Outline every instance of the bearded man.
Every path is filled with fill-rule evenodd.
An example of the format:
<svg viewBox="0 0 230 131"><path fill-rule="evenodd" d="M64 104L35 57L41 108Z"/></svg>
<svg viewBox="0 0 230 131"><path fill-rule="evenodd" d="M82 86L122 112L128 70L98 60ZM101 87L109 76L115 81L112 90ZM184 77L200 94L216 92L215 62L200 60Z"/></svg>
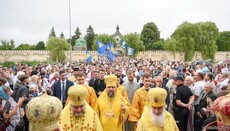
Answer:
<svg viewBox="0 0 230 131"><path fill-rule="evenodd" d="M124 98L119 90L117 90L117 77L114 75L109 75L105 77L105 80L106 88L99 97L96 105L95 110L97 113L102 124L104 130L107 131L122 131L124 121L125 121L129 113L129 104L126 99L127 98Z"/></svg>
<svg viewBox="0 0 230 131"><path fill-rule="evenodd" d="M65 131L71 130L72 131L86 131L90 130L99 131L103 131L103 129L99 119L95 111L90 107L86 101L87 93L88 93L86 87L85 89L83 85L77 85L69 88L68 93L68 94L70 101L68 105L62 110L61 114L60 123L62 127L62 130Z"/></svg>
<svg viewBox="0 0 230 131"><path fill-rule="evenodd" d="M149 90L148 95L147 101L145 105L144 110L140 119L138 123L137 130L138 131L179 131L179 130L173 116L167 111L166 110L166 105L165 100L166 102L167 93L165 89L161 88L154 88Z"/></svg>

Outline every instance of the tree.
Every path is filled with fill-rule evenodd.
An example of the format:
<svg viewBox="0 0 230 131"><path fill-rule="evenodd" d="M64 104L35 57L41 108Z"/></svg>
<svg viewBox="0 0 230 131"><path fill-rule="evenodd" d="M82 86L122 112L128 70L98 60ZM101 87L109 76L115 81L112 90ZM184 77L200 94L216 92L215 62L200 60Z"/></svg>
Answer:
<svg viewBox="0 0 230 131"><path fill-rule="evenodd" d="M35 50L45 50L45 43L43 41L39 41L35 47Z"/></svg>
<svg viewBox="0 0 230 131"><path fill-rule="evenodd" d="M80 38L81 34L80 29L77 27L75 31L75 33L72 37L71 41L71 45L72 47L76 45L75 44L76 40ZM68 38L68 41L70 44L69 40Z"/></svg>
<svg viewBox="0 0 230 131"><path fill-rule="evenodd" d="M48 51L49 49L50 53L50 57L52 61L64 61L66 58L64 51L64 50L68 50L70 47L69 43L64 39L53 37L49 38L49 39L46 45Z"/></svg>
<svg viewBox="0 0 230 131"><path fill-rule="evenodd" d="M65 37L63 31L60 35L60 38L64 39Z"/></svg>
<svg viewBox="0 0 230 131"><path fill-rule="evenodd" d="M56 37L55 30L54 32L54 28L53 26L49 35L49 39L51 37Z"/></svg>
<svg viewBox="0 0 230 131"><path fill-rule="evenodd" d="M116 39L114 37L110 36L107 34L101 34L95 37L96 40L98 40L103 43L106 44L109 42L113 42L114 43L114 47L116 47L117 43L116 44ZM93 45L92 48L92 50L97 50L98 49L96 43L95 39Z"/></svg>
<svg viewBox="0 0 230 131"><path fill-rule="evenodd" d="M151 50L152 48L152 46L151 45L160 40L160 32L158 30L157 25L156 27L155 23L151 22L146 24L145 24L142 30L140 39L142 40L140 41L143 41L146 50Z"/></svg>
<svg viewBox="0 0 230 131"><path fill-rule="evenodd" d="M9 43L7 40L1 40L1 44L3 45L0 46L0 50L13 50L15 47L14 41L11 39Z"/></svg>
<svg viewBox="0 0 230 131"><path fill-rule="evenodd" d="M34 45L26 44L21 44L14 50L34 50L35 48L35 46Z"/></svg>
<svg viewBox="0 0 230 131"><path fill-rule="evenodd" d="M139 51L144 51L145 49L145 47L143 43L140 39L140 36L136 33L132 33L128 34L124 36L124 40L127 42L129 47L134 48L134 57L137 53L138 54Z"/></svg>
<svg viewBox="0 0 230 131"><path fill-rule="evenodd" d="M195 53L195 51L200 51L203 59L211 59L213 62L215 54L217 47L215 44L215 42L218 37L218 29L215 24L216 23L210 22L203 22L192 24L193 23L183 22L182 24L178 26L178 27L171 36L171 39L174 39L173 42L168 41L165 47L165 49L170 50L170 46L171 48L175 46L177 48L173 48L173 51L182 52L185 54L184 57L185 61L191 61ZM174 45L168 45L171 43L176 44Z"/></svg>
<svg viewBox="0 0 230 131"><path fill-rule="evenodd" d="M164 40L162 40L164 39L160 40L154 43L150 46L153 50L164 50Z"/></svg>
<svg viewBox="0 0 230 131"><path fill-rule="evenodd" d="M164 45L164 49L169 51L173 53L174 58L175 60L175 55L178 50L179 50L177 46L178 45L177 41L178 42L175 38L172 37L171 39L167 39Z"/></svg>
<svg viewBox="0 0 230 131"><path fill-rule="evenodd" d="M87 33L85 37L85 39L87 43L87 50L92 50L92 46L95 39L95 35L92 26L91 28L91 24L87 29L86 33L87 31Z"/></svg>
<svg viewBox="0 0 230 131"><path fill-rule="evenodd" d="M183 52L185 54L184 57L185 61L191 61L195 53L195 49L199 47L200 36L201 32L199 26L195 25L191 23L185 22L182 23L182 24L178 26L178 27L174 32L171 37L172 37L177 41L175 46L179 48L176 48L178 52ZM196 42L196 46L195 44Z"/></svg>
<svg viewBox="0 0 230 131"><path fill-rule="evenodd" d="M195 25L198 25L201 31L200 39L199 39L201 43L200 44L199 50L201 53L203 59L211 59L212 61L213 62L215 58L215 54L217 50L216 41L219 36L219 30L215 23L213 22L200 22Z"/></svg>
<svg viewBox="0 0 230 131"><path fill-rule="evenodd" d="M230 31L223 31L225 32L221 32L220 31L219 36L216 41L216 44L218 48L218 51L230 51Z"/></svg>

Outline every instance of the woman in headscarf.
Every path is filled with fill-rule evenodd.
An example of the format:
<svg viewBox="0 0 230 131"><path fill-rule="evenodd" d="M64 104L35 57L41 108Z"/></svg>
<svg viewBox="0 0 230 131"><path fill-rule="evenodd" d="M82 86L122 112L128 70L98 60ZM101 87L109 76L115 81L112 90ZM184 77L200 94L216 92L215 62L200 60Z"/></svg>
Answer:
<svg viewBox="0 0 230 131"><path fill-rule="evenodd" d="M6 131L13 131L17 125L20 120L21 116L20 115L19 109L23 103L24 102L24 98L20 98L17 104L14 99L11 96L13 92L11 91L10 87L3 85L0 88L0 96L2 99L2 103L1 107L4 108L4 107L9 101L10 105L10 109L7 115L7 119L9 120L9 124L7 128L6 127Z"/></svg>

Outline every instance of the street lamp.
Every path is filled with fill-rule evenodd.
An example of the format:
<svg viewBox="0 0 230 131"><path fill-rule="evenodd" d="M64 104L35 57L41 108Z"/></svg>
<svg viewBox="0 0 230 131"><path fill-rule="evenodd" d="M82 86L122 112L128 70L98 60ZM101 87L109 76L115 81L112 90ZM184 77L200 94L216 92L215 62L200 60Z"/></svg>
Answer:
<svg viewBox="0 0 230 131"><path fill-rule="evenodd" d="M70 64L72 61L71 57L72 55L72 50L71 37L71 7L70 0L69 1L69 26L70 40Z"/></svg>

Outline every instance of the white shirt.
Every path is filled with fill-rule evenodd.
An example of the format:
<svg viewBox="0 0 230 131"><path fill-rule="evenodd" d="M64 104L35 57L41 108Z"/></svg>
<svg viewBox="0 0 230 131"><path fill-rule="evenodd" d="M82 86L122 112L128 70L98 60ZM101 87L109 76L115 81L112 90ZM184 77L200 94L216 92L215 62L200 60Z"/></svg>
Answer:
<svg viewBox="0 0 230 131"><path fill-rule="evenodd" d="M194 84L195 92L194 90L194 95L200 97L202 93L203 89L204 91L205 81L202 80L202 81L195 82ZM195 104L196 106L199 102L199 98L194 102Z"/></svg>

